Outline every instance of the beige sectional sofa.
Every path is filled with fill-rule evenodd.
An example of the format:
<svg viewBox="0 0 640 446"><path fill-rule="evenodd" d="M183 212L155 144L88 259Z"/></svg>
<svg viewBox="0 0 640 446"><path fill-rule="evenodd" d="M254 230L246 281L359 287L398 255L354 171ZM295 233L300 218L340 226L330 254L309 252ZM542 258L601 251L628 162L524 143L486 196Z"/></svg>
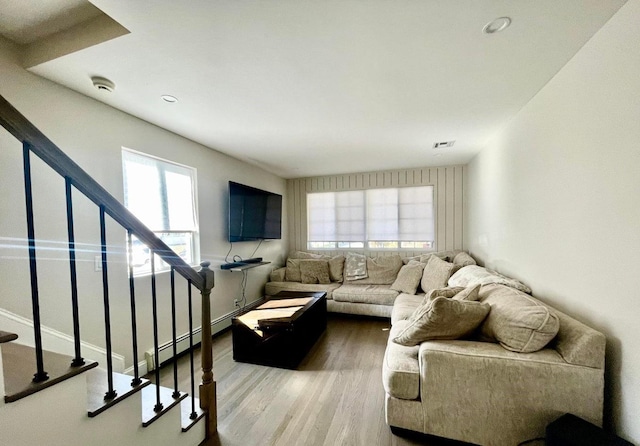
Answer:
<svg viewBox="0 0 640 446"><path fill-rule="evenodd" d="M516 445L527 440L544 436L545 426L565 413L572 413L601 426L603 408L605 335L532 297L530 289L520 282L479 266L468 254L462 251L446 251L409 258L392 255L366 259L367 278L348 281L349 269L344 255L324 256L301 252L291 253L286 266L273 271L265 293L270 296L280 291L326 291L328 311L391 318L391 329L382 367L383 386L386 393L386 420L389 427L406 429L481 445Z"/></svg>

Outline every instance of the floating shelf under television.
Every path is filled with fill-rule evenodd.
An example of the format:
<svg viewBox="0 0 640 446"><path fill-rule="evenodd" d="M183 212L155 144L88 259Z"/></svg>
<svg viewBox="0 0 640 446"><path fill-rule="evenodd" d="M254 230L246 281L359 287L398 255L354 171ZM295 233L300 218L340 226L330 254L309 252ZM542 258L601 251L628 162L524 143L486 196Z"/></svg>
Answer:
<svg viewBox="0 0 640 446"><path fill-rule="evenodd" d="M240 272L249 269L269 264L272 262L255 262L253 263L248 263L232 267L233 268L220 268L226 271L236 272Z"/></svg>

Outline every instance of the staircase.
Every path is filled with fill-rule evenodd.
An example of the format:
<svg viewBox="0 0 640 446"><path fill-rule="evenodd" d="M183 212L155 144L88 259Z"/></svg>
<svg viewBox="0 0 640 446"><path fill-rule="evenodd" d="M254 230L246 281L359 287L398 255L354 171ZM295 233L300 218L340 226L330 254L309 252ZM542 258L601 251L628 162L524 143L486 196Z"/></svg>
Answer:
<svg viewBox="0 0 640 446"><path fill-rule="evenodd" d="M213 273L205 261L198 272L188 265L148 228L48 139L0 95L0 124L23 144L25 206L27 215L27 234L33 332L24 338L8 332L0 331L0 391L4 397L0 402L0 443L7 446L58 445L200 445L216 433L216 392L212 369L210 292L213 286ZM153 303L153 347L157 359L159 350L155 262L161 260L171 267L171 299L174 357L177 353L175 297L176 278L183 279L188 290L189 333L193 333L192 306L192 288L200 293L202 321L201 328L202 377L199 387L199 398L195 398L195 378L193 368L193 337L190 338L191 377L189 389L178 389L177 361L174 361L174 388L162 387L140 377L138 362L136 294L132 265L128 274L130 294L131 334L133 357L133 377L114 371L111 330L107 240L105 225L108 217L122 227L128 241L129 257L133 236L147 246L151 253L151 296L143 296ZM38 279L38 240L34 232L33 195L30 163L32 155L36 155L65 180L67 212L69 273L73 328L73 354L69 355L48 351L43 348ZM104 364L83 358L80 330L73 209L73 190L81 193L95 204L100 216L101 256L104 314ZM160 383L160 367L156 365L153 382Z"/></svg>

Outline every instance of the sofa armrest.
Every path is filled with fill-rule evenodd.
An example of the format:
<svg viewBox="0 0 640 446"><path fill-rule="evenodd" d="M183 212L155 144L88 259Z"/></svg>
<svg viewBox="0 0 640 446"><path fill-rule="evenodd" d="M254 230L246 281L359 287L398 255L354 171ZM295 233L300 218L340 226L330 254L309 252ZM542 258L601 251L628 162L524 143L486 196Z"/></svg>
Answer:
<svg viewBox="0 0 640 446"><path fill-rule="evenodd" d="M573 413L598 425L602 423L604 377L604 369L569 364L554 349L545 349L532 353L517 353L506 350L497 344L472 341L429 341L421 344L418 357L419 361L421 385L420 394L424 412L425 432L479 444L517 444L522 441L544 435L546 425L566 412Z"/></svg>
<svg viewBox="0 0 640 446"><path fill-rule="evenodd" d="M270 274L270 281L275 282L283 282L285 281L285 277L286 267L280 267L280 268L273 270Z"/></svg>

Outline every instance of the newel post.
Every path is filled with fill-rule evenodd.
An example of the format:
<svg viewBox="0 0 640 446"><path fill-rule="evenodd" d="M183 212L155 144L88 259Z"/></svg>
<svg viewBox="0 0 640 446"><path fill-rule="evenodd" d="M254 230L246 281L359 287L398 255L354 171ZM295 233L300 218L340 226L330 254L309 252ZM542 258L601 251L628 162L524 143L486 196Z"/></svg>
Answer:
<svg viewBox="0 0 640 446"><path fill-rule="evenodd" d="M202 338L201 342L202 382L199 387L200 408L206 413L207 420L206 427L206 438L210 438L217 430L217 409L216 384L213 378L213 373L211 319L211 308L210 297L211 291L214 285L214 272L209 268L210 262L202 262L199 273L203 280L203 288L201 292L202 300Z"/></svg>

